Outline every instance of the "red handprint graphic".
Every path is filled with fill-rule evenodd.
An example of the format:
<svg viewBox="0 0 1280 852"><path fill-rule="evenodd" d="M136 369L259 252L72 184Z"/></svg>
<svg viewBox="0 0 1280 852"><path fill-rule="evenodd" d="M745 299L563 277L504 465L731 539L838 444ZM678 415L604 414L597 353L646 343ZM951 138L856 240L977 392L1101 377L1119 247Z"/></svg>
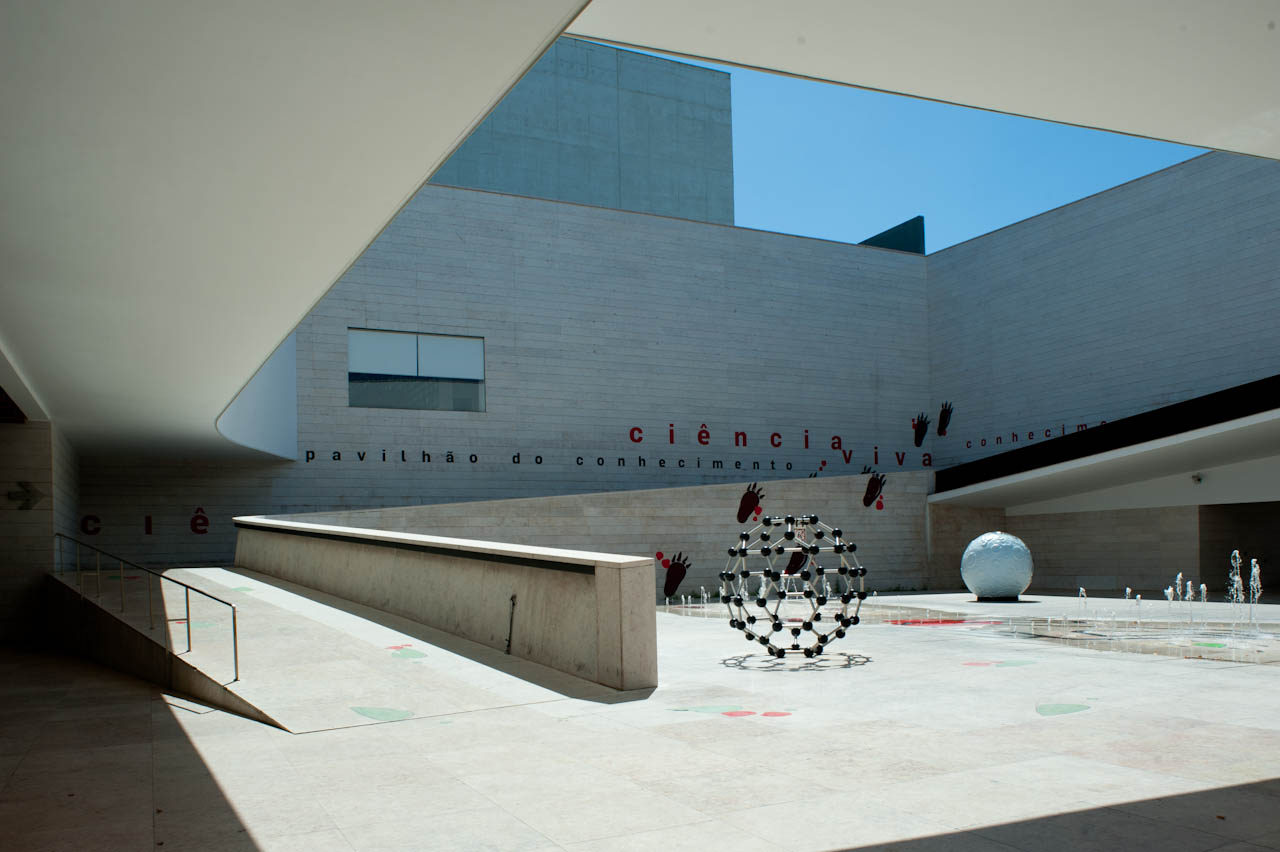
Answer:
<svg viewBox="0 0 1280 852"><path fill-rule="evenodd" d="M880 474L873 471L869 478L863 500L864 507L870 507L882 493L887 478L884 474Z"/></svg>
<svg viewBox="0 0 1280 852"><path fill-rule="evenodd" d="M663 553L659 550L655 555L666 570L664 585L664 597L673 597L678 589L680 584L686 576L689 565L688 557L681 552L673 556L669 559L665 558Z"/></svg>
<svg viewBox="0 0 1280 852"><path fill-rule="evenodd" d="M758 516L762 509L762 501L765 495L756 482L752 483L743 494L737 512L737 521L744 524L753 514Z"/></svg>

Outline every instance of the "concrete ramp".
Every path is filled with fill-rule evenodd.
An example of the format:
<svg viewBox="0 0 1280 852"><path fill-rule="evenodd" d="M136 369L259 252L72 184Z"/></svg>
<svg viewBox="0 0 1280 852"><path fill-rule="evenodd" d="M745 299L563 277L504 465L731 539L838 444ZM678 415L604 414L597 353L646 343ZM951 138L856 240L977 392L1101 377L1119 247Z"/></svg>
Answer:
<svg viewBox="0 0 1280 852"><path fill-rule="evenodd" d="M73 573L54 579L63 610L75 604L98 611L74 613L84 623L92 623L90 647L119 649L128 661L89 655L242 715L300 733L556 701L569 697L612 703L646 696L651 690L620 692L441 632L426 626L243 569L201 568L169 570L164 574L236 605L240 679L234 681L230 609L197 595L190 595L190 618L183 589L167 582L162 604L158 586L149 620L145 600L146 574L132 578L127 567L123 579L114 571L104 573L102 597L96 595L94 573L84 572L84 604ZM174 652L170 668L182 676L177 680L163 666L165 635ZM125 618L118 611L119 585L125 585Z"/></svg>

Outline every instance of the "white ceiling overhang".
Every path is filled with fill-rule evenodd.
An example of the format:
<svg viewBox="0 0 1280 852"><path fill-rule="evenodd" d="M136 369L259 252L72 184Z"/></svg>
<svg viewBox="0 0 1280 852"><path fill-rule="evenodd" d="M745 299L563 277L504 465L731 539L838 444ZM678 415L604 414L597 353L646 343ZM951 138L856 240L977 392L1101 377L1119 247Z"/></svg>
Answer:
<svg viewBox="0 0 1280 852"><path fill-rule="evenodd" d="M136 0L127 3L95 0L0 3L0 374L13 397L43 410L82 451L173 450L215 454L233 447L214 430L217 417L293 327L580 10L585 0L381 0L374 2Z"/></svg>
<svg viewBox="0 0 1280 852"><path fill-rule="evenodd" d="M1092 509L1280 500L1280 454L1280 408L1170 436L929 495L929 504L1005 508L1019 514L1079 509L1069 498L1087 493ZM1212 470L1197 480L1190 475Z"/></svg>
<svg viewBox="0 0 1280 852"><path fill-rule="evenodd" d="M1208 2L1204 0L949 0L754 2L731 0L595 0L568 29L573 35L1004 112L1274 158L1280 154L1280 1Z"/></svg>

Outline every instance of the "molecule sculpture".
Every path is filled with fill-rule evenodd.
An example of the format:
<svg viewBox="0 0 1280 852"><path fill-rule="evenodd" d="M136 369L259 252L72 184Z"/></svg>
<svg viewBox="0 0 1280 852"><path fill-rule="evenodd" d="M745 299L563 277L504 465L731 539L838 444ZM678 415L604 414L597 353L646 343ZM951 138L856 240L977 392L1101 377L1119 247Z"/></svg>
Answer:
<svg viewBox="0 0 1280 852"><path fill-rule="evenodd" d="M769 654L781 659L789 652L801 652L809 658L822 654L825 646L835 638L844 638L847 628L859 623L860 604L867 596L864 586L865 571L854 554L857 545L843 539L841 530L821 523L817 515L764 516L754 528L740 533L738 545L728 548L729 560L721 575L721 602L729 606L730 628L742 630L748 640L764 645ZM837 568L825 568L819 561L820 554L833 554L840 562ZM781 611L784 602L802 602L798 618ZM838 609L821 612L830 601L839 603ZM749 568L749 560L759 560L757 571Z"/></svg>

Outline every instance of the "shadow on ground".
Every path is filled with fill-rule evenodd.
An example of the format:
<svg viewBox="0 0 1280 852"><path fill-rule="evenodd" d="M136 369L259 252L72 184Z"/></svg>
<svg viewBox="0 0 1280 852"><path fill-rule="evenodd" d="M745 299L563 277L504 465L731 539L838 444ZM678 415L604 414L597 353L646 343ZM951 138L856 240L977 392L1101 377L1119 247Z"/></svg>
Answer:
<svg viewBox="0 0 1280 852"><path fill-rule="evenodd" d="M1209 850L1256 852L1280 848L1280 779L1276 779L1185 794L1161 797L891 843L841 847L833 852L1009 852L1014 849L1041 852L1090 852L1094 850L1149 850L1153 852L1203 852Z"/></svg>
<svg viewBox="0 0 1280 852"><path fill-rule="evenodd" d="M253 851L257 848L178 721L176 714L212 712L206 707L167 695L155 685L87 661L49 653L0 647L0 817L6 849L101 850L105 849L206 848Z"/></svg>

